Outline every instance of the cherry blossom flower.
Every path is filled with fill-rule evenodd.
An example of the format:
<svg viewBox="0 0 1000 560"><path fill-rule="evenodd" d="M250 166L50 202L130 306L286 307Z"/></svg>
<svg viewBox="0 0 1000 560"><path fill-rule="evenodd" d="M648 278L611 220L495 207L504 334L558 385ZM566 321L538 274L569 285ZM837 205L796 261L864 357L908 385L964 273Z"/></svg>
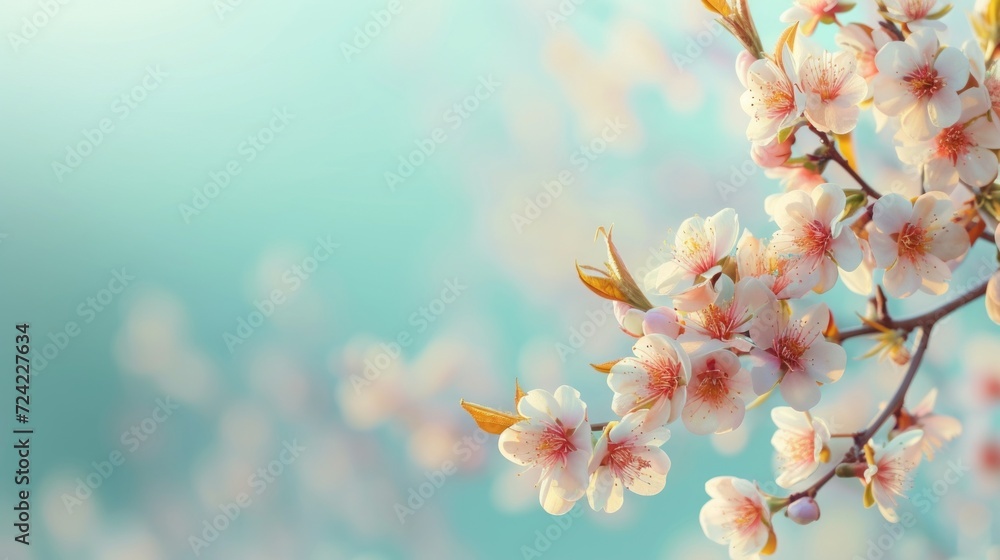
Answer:
<svg viewBox="0 0 1000 560"><path fill-rule="evenodd" d="M913 204L900 195L892 194L881 197L874 205L873 219L876 229L870 232L869 239L874 257L879 267L887 269L884 276L884 288L889 295L899 298L910 296L918 290L933 294L943 294L952 274L946 262L961 257L968 250L970 245L967 233L963 227L951 221L954 214L954 206L946 194L938 192L929 192L919 196Z"/></svg>
<svg viewBox="0 0 1000 560"><path fill-rule="evenodd" d="M767 210L781 229L774 235L773 242L777 251L800 254L818 278L813 289L821 294L833 287L838 279L838 267L851 272L860 265L863 257L862 249L853 231L840 221L846 205L846 196L840 187L827 183L817 187L809 194L802 191L789 192L769 200Z"/></svg>
<svg viewBox="0 0 1000 560"><path fill-rule="evenodd" d="M665 427L650 428L646 420L647 410L628 413L620 421L609 423L596 443L593 456L590 461L590 481L587 494L589 503L594 510L612 513L618 511L623 503L625 488L638 495L649 496L659 493L664 487L671 463L669 458L660 446L669 439L670 431Z"/></svg>
<svg viewBox="0 0 1000 560"><path fill-rule="evenodd" d="M776 384L786 402L794 409L804 411L816 405L820 399L819 383L830 383L839 379L846 365L846 353L840 345L826 341L822 333L827 329L830 318L829 310L825 304L816 304L800 315L790 316L779 307L761 313L750 330L750 335L756 346L749 355L752 363L751 375L755 392L762 395L773 389Z"/></svg>
<svg viewBox="0 0 1000 560"><path fill-rule="evenodd" d="M676 234L672 260L661 265L647 274L644 280L647 289L664 294L674 294L681 284L693 282L696 278L709 276L720 269L718 265L720 260L731 253L739 231L738 218L734 210L727 207L709 218L693 217L684 221Z"/></svg>
<svg viewBox="0 0 1000 560"><path fill-rule="evenodd" d="M836 14L848 11L853 7L854 3L842 3L837 0L794 0L792 7L783 12L779 19L783 22L790 23L799 22L799 28L804 35L812 35L819 23L836 23Z"/></svg>
<svg viewBox="0 0 1000 560"><path fill-rule="evenodd" d="M889 18L898 23L928 27L935 29L944 29L944 24L933 19L944 14L933 11L938 0L882 0Z"/></svg>
<svg viewBox="0 0 1000 560"><path fill-rule="evenodd" d="M736 284L728 275L720 275L714 285L716 296L711 304L698 311L688 314L686 319L688 327L687 336L688 340L718 340L742 352L750 351L752 344L748 337L742 335L750 330L755 313L769 305L774 296L768 288L760 279L752 277L743 278Z"/></svg>
<svg viewBox="0 0 1000 560"><path fill-rule="evenodd" d="M805 94L794 85L798 80L790 50L785 47L780 64L766 57L753 62L748 69L745 81L748 89L742 94L741 101L742 108L751 118L747 131L747 136L752 142L766 144L771 142L781 130L792 125L805 108Z"/></svg>
<svg viewBox="0 0 1000 560"><path fill-rule="evenodd" d="M905 42L895 41L886 44L877 54L875 60L879 73L873 80L875 106L882 112L891 116L901 116L902 129L914 140L924 140L933 136L941 129L955 124L961 116L961 106L957 92L966 85L970 71L969 61L958 49L951 47L940 48L938 40L933 31L921 30L910 34Z"/></svg>
<svg viewBox="0 0 1000 560"><path fill-rule="evenodd" d="M743 368L737 356L729 350L719 349L695 355L691 359L691 377L687 392L687 400L683 408L682 415L683 423L694 434L724 433L740 427L745 414L745 403L752 391L749 373Z"/></svg>
<svg viewBox="0 0 1000 560"><path fill-rule="evenodd" d="M633 347L634 358L628 357L621 360L614 365L607 377L608 386L614 391L612 410L621 417L630 412L645 409L651 410L646 419L651 426L656 427L672 422L679 416L685 400L687 383L691 369L690 359L686 351L675 341L665 335L653 334L641 337Z"/></svg>
<svg viewBox="0 0 1000 560"><path fill-rule="evenodd" d="M590 425L586 421L586 406L580 399L580 393L574 388L562 385L553 393L540 389L530 391L520 399L517 407L519 415L524 418L502 432L499 438L499 450L504 457L516 464L529 467L529 472L539 470L540 503L545 511L554 515L560 515L569 511L575 502L585 494L588 483L588 465L591 455L591 442Z"/></svg>
<svg viewBox="0 0 1000 560"><path fill-rule="evenodd" d="M993 150L1000 149L1000 128L986 116L991 109L989 98L983 88L971 88L959 94L962 110L959 121L952 125L944 128L928 141L913 143L905 142L896 149L901 161L921 167L927 188L949 192L961 181L977 187L988 185L996 179L998 171L998 162L996 154Z"/></svg>
<svg viewBox="0 0 1000 560"><path fill-rule="evenodd" d="M923 434L920 443L923 453L929 460L933 460L935 451L941 449L944 443L951 440L960 435L962 428L961 423L956 419L947 415L937 414L933 411L937 396L937 389L931 389L916 407L901 414L898 421L897 430L900 434L915 430L921 430Z"/></svg>
<svg viewBox="0 0 1000 560"><path fill-rule="evenodd" d="M904 497L910 483L910 471L917 465L920 449L919 445L923 435L921 430L914 430L899 435L883 447L878 447L872 442L866 450L868 466L864 473L866 507L870 507L872 503L876 504L886 520L892 523L897 522L899 518L895 511L898 497Z"/></svg>
<svg viewBox="0 0 1000 560"><path fill-rule="evenodd" d="M812 278L808 263L799 256L789 256L778 251L773 243L765 244L748 231L740 239L737 249L737 267L740 278L754 277L762 281L778 299L798 298L809 292L813 286L807 282Z"/></svg>
<svg viewBox="0 0 1000 560"><path fill-rule="evenodd" d="M702 507L699 518L704 534L710 539L720 544L728 544L730 559L748 558L757 558L757 554L771 554L776 547L776 538L771 525L771 513L766 497L755 484L747 480L726 476L711 478L704 487L711 499Z"/></svg>
<svg viewBox="0 0 1000 560"><path fill-rule="evenodd" d="M778 429L770 440L777 453L779 475L775 483L784 488L789 488L805 480L815 472L821 462L826 462L829 457L829 443L831 435L826 423L822 420L797 411L789 407L775 407L771 412L772 419Z"/></svg>
<svg viewBox="0 0 1000 560"><path fill-rule="evenodd" d="M820 131L844 134L854 129L857 123L860 112L859 104L868 96L868 86L866 80L856 73L857 61L851 53L843 51L833 53L807 45L803 41L801 45L797 45L799 87L806 95L805 116Z"/></svg>

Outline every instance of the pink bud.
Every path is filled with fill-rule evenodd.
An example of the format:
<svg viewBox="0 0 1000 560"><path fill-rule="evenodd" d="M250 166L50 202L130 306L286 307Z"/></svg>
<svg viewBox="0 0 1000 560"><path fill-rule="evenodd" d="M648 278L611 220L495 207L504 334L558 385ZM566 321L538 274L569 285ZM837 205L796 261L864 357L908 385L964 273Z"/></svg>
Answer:
<svg viewBox="0 0 1000 560"><path fill-rule="evenodd" d="M643 327L644 313L638 309L632 307L627 304L615 301L613 307L615 316L620 326L625 333L638 338L644 334Z"/></svg>
<svg viewBox="0 0 1000 560"><path fill-rule="evenodd" d="M767 145L753 144L751 151L751 157L756 164L762 167L767 168L779 167L785 163L791 155L792 145L794 142L794 135L790 135L784 142L778 142L776 138Z"/></svg>
<svg viewBox="0 0 1000 560"><path fill-rule="evenodd" d="M789 505L786 511L786 516L796 523L802 525L806 525L818 520L820 517L820 510L816 501L812 498L807 496L799 499Z"/></svg>
<svg viewBox="0 0 1000 560"><path fill-rule="evenodd" d="M667 307L655 307L646 312L645 316L642 323L642 330L644 334L662 334L674 339L679 336L682 330L677 313L674 309Z"/></svg>

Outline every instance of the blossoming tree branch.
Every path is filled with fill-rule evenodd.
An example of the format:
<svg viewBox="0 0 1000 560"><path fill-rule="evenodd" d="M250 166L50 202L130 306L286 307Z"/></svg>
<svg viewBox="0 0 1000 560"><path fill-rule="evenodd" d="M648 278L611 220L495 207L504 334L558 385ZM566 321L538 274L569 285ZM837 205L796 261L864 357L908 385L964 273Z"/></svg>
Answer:
<svg viewBox="0 0 1000 560"><path fill-rule="evenodd" d="M760 235L740 230L737 213L728 207L707 218L693 217L681 222L672 244L672 259L637 281L629 272L608 231L600 230L609 253L604 267L577 266L578 277L595 295L612 300L622 332L635 339L631 355L592 366L607 379L615 419L591 424L579 392L570 386L524 391L515 383L515 413L462 402L482 430L499 435L499 450L505 458L536 473L542 509L559 516L585 497L593 510L618 511L627 491L648 497L664 489L671 462L663 448L676 421L695 434L719 434L740 428L748 408L782 400L770 413L776 429L771 441L777 455L776 485L789 491L781 496L764 493L757 483L728 475L708 480L700 521L706 537L728 546L731 558L754 558L777 549L775 515L781 512L794 523L807 524L820 519L821 490L837 478L860 480L864 507L875 505L888 522L897 522L896 503L905 495L914 469L962 431L957 419L934 413L935 389L919 400L908 394L939 319L984 296L987 315L1000 323L1000 277L997 272L959 295L947 295L952 275L974 244L1000 245L1000 190L997 153L1000 148L1000 0L981 1L970 19L978 40L958 47L940 43L949 7L932 0L876 0L879 22L845 23L853 5L833 0L797 0L781 17L789 25L771 50L765 48L745 0L703 0L704 4L743 47L735 66L745 90L739 101L749 117L747 136L753 161L783 181L786 192L766 197L765 207L777 230ZM832 433L826 421L811 412L822 399L825 387L845 377L848 342L863 339L871 346L859 356L885 358L907 368L898 389L865 428L855 433ZM868 182L856 165L852 134L863 111L871 111L880 139L892 143L900 161L920 175L920 195L910 198ZM839 283L869 298L869 308L856 327L840 331L828 306L814 299ZM890 311L892 302L920 292L941 297L941 304L913 317L895 317ZM824 50L811 36L823 25L835 33L836 51ZM832 184L823 177L831 163L851 177L850 184ZM831 438L847 438L847 452L836 458L831 451ZM822 468L824 473L806 488L802 485Z"/></svg>

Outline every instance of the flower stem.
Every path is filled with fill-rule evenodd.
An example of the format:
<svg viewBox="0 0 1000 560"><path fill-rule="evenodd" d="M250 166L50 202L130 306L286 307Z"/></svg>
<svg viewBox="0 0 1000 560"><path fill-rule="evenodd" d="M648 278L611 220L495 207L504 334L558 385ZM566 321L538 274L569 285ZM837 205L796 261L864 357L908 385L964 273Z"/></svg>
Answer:
<svg viewBox="0 0 1000 560"><path fill-rule="evenodd" d="M827 148L827 155L830 160L834 161L850 175L858 184L864 193L876 200L882 196L866 182L849 163L844 156L840 153L835 144L830 138L828 134L820 131L810 123L809 128L819 139L823 145Z"/></svg>

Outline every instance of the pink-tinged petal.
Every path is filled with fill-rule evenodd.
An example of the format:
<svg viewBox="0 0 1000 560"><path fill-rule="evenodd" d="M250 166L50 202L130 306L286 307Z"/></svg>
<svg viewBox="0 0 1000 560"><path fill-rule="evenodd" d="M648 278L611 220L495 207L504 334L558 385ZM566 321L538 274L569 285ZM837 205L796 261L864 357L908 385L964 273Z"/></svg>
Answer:
<svg viewBox="0 0 1000 560"><path fill-rule="evenodd" d="M653 447L648 447L637 453L640 458L649 462L649 466L640 470L635 477L630 480L626 480L626 488L638 495L651 496L656 494L663 490L671 464L669 457L663 450Z"/></svg>
<svg viewBox="0 0 1000 560"><path fill-rule="evenodd" d="M580 394L578 390L567 385L562 385L556 389L553 395L559 406L559 411L556 415L562 422L566 426L572 428L580 426L583 422L586 416L586 406L580 398Z"/></svg>
<svg viewBox="0 0 1000 560"><path fill-rule="evenodd" d="M928 103L925 101L918 101L912 108L904 112L901 117L901 121L902 127L906 134L914 140L920 141L927 140L933 137L940 129L934 122L929 113ZM941 102L947 107L951 105L958 106L957 94L950 92L954 103L947 101Z"/></svg>
<svg viewBox="0 0 1000 560"><path fill-rule="evenodd" d="M968 59L959 49L952 47L946 47L938 53L934 63L934 68L937 72L939 77L944 78L947 87L943 91L956 91L964 87L968 80L970 72L970 63ZM939 126L949 126L958 120L956 115L956 120L948 124L943 124Z"/></svg>
<svg viewBox="0 0 1000 560"><path fill-rule="evenodd" d="M1000 124L995 121L991 121L987 118L979 118L970 123L966 128L966 133L974 138L977 145L982 148L995 149L1000 149Z"/></svg>
<svg viewBox="0 0 1000 560"><path fill-rule="evenodd" d="M559 408L559 404L553 395L547 391L541 390L534 390L528 392L518 403L518 413L523 417L532 419L543 418L547 418L555 415Z"/></svg>
<svg viewBox="0 0 1000 560"><path fill-rule="evenodd" d="M987 314L993 322L1000 324L1000 272L995 272L990 278L987 285L987 290L985 300Z"/></svg>
<svg viewBox="0 0 1000 560"><path fill-rule="evenodd" d="M665 307L656 307L646 312L642 324L642 329L644 334L662 334L671 338L676 338L680 335L681 327L677 313L673 308Z"/></svg>
<svg viewBox="0 0 1000 560"><path fill-rule="evenodd" d="M879 111L887 115L896 116L900 114L915 103L916 99L913 94L896 79L886 76L879 75L875 77L872 84L874 92L874 102Z"/></svg>
<svg viewBox="0 0 1000 560"><path fill-rule="evenodd" d="M962 104L959 95L953 91L941 90L929 99L927 107L928 115L933 125L939 128L944 128L952 125L956 123L960 117L962 112Z"/></svg>
<svg viewBox="0 0 1000 560"><path fill-rule="evenodd" d="M924 416L933 413L938 394L938 390L936 388L932 388L921 400L918 404L910 410L910 414L914 416Z"/></svg>
<svg viewBox="0 0 1000 560"><path fill-rule="evenodd" d="M957 224L948 222L934 232L932 239L928 247L929 251L939 258L944 261L948 261L956 259L964 255L969 250L970 246L968 235L963 227Z"/></svg>
<svg viewBox="0 0 1000 560"><path fill-rule="evenodd" d="M588 502L592 509L596 511L607 511L608 507L608 502L615 483L615 479L608 467L595 467L590 477L590 482L587 493Z"/></svg>
<svg viewBox="0 0 1000 560"><path fill-rule="evenodd" d="M982 187L991 184L998 176L998 161L995 153L984 148L974 147L961 157L957 165L958 174L964 182L977 187Z"/></svg>
<svg viewBox="0 0 1000 560"><path fill-rule="evenodd" d="M862 264L864 255L862 249L855 233L849 228L844 228L838 236L831 243L830 249L837 264L840 268L846 271L852 271Z"/></svg>
<svg viewBox="0 0 1000 560"><path fill-rule="evenodd" d="M750 366L750 374L754 391L758 395L762 395L768 392L778 383L781 364L779 359L772 354L754 348L748 358L748 362Z"/></svg>
<svg viewBox="0 0 1000 560"><path fill-rule="evenodd" d="M891 193L880 198L875 202L873 210L873 219L876 227L883 233L889 235L900 232L903 227L909 220L913 212L913 205L908 200L899 194Z"/></svg>
<svg viewBox="0 0 1000 560"><path fill-rule="evenodd" d="M537 454L536 441L522 439L523 437L517 423L515 425L505 430L500 434L498 442L498 448L503 457L516 464L522 466L532 465Z"/></svg>
<svg viewBox="0 0 1000 560"><path fill-rule="evenodd" d="M734 247L739 233L739 224L738 217L734 209L730 208L726 208L705 220L705 229L709 236L714 239L716 261L730 254Z"/></svg>
<svg viewBox="0 0 1000 560"><path fill-rule="evenodd" d="M693 278L692 275L675 261L671 260L659 266L648 273L644 278L644 285L646 290L653 291L663 294L669 294L681 283L685 280Z"/></svg>
<svg viewBox="0 0 1000 560"><path fill-rule="evenodd" d="M928 192L919 196L913 204L913 208L910 221L927 226L941 217L950 217L953 213L953 205L947 194L939 192Z"/></svg>
<svg viewBox="0 0 1000 560"><path fill-rule="evenodd" d="M904 42L898 42L894 41L887 44L881 48L875 57L875 63L879 70L881 76L889 78L902 79L910 69L917 66L920 62L917 52L912 45ZM876 96L878 91L876 88Z"/></svg>
<svg viewBox="0 0 1000 560"><path fill-rule="evenodd" d="M896 501L894 496L879 484L873 484L873 495L879 510L885 519L891 523L895 523L899 521L898 515L895 511L894 506ZM887 505L892 503L893 506Z"/></svg>
<svg viewBox="0 0 1000 560"><path fill-rule="evenodd" d="M961 106L961 113L959 121L963 122L967 122L976 117L983 115L990 110L991 106L990 98L984 88L980 87L974 87L963 92L959 95Z"/></svg>
<svg viewBox="0 0 1000 560"><path fill-rule="evenodd" d="M913 262L914 267L925 282L940 283L947 282L951 277L951 270L943 261L932 254L926 254L920 259Z"/></svg>
<svg viewBox="0 0 1000 560"><path fill-rule="evenodd" d="M841 345L823 341L817 341L805 351L801 360L805 369L805 373L814 380L825 383L837 381L842 375L845 369L847 359L845 351Z"/></svg>
<svg viewBox="0 0 1000 560"><path fill-rule="evenodd" d="M754 343L763 350L771 349L774 339L778 336L785 324L783 312L777 300L772 298L767 306L759 309L749 333Z"/></svg>
<svg viewBox="0 0 1000 560"><path fill-rule="evenodd" d="M705 280L675 295L673 299L674 306L680 311L689 313L699 311L710 305L715 301L717 294L710 282L711 281Z"/></svg>
<svg viewBox="0 0 1000 560"><path fill-rule="evenodd" d="M539 483L540 491L539 496L539 500L542 507L546 512L552 515L562 515L568 512L574 504L574 501L566 499L560 490L554 478L550 477L544 477Z"/></svg>
<svg viewBox="0 0 1000 560"><path fill-rule="evenodd" d="M908 261L899 260L894 266L886 270L883 279L885 291L891 296L897 298L904 298L913 295L920 287L922 283L921 279L918 273L913 269Z"/></svg>
<svg viewBox="0 0 1000 560"><path fill-rule="evenodd" d="M829 259L825 258L820 261L818 268L817 282L813 289L816 293L824 293L834 287L839 277L839 273L837 265Z"/></svg>
<svg viewBox="0 0 1000 560"><path fill-rule="evenodd" d="M805 411L814 407L819 403L821 394L820 389L812 378L803 372L789 371L784 376L779 384L779 389L782 396L786 402L793 408L800 411Z"/></svg>
<svg viewBox="0 0 1000 560"><path fill-rule="evenodd" d="M873 257L878 268L887 268L893 265L896 261L898 257L898 244L886 234L876 231L869 231L869 242Z"/></svg>
<svg viewBox="0 0 1000 560"><path fill-rule="evenodd" d="M810 195L814 203L815 210L814 217L822 223L828 225L832 224L839 219L845 208L846 204L846 196L842 188L834 184L829 183L825 183L814 188Z"/></svg>
<svg viewBox="0 0 1000 560"><path fill-rule="evenodd" d="M933 157L924 166L925 183L927 188L950 192L958 182L960 178L958 171L949 158L943 158Z"/></svg>

